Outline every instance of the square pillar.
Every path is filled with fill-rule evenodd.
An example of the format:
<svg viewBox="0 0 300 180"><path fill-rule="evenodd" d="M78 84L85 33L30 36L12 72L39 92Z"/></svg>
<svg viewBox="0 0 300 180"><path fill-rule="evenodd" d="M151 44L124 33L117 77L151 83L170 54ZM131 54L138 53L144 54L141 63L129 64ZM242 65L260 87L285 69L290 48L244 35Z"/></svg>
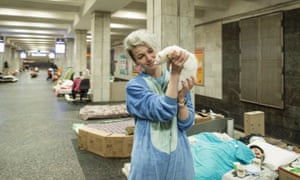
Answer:
<svg viewBox="0 0 300 180"><path fill-rule="evenodd" d="M111 47L110 34L110 18L111 14L108 12L94 12L92 15L91 31L92 35L91 50L91 71L92 97L92 102L106 102L110 101L110 51Z"/></svg>

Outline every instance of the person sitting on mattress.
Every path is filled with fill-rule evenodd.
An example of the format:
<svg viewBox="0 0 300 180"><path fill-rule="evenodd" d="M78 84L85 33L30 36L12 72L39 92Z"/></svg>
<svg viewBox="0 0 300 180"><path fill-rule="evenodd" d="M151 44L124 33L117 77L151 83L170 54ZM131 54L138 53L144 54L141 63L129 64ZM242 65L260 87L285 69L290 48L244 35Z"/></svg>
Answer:
<svg viewBox="0 0 300 180"><path fill-rule="evenodd" d="M169 53L167 57L171 60L172 65L171 72L161 69L160 65L155 65L155 59L157 51L156 39L153 34L143 30L137 30L128 35L124 41L124 45L125 49L135 64L141 66L142 70L137 76L129 81L126 87L126 106L127 110L135 119L134 142L131 157L131 165L128 180L184 180L194 180L194 172L193 161L188 139L185 133L187 129L191 127L194 121L194 108L191 101L191 96L189 92L193 87L195 82L193 78L189 79L187 83L182 82L183 88L178 91L177 86L179 82L179 76L184 63L188 59L188 55L184 50L173 51Z"/></svg>

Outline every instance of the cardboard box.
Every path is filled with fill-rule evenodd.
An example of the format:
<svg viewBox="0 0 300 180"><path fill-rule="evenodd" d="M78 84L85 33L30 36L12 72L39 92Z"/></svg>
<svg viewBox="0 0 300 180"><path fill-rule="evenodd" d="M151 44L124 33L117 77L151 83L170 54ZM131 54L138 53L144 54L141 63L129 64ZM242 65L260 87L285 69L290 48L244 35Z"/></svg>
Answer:
<svg viewBox="0 0 300 180"><path fill-rule="evenodd" d="M114 82L111 82L110 85L110 102L112 102L125 101L126 99L126 88L125 88L127 83L129 82L127 81L118 81Z"/></svg>
<svg viewBox="0 0 300 180"><path fill-rule="evenodd" d="M128 136L124 134L116 134L108 133L103 131L88 127L80 127L78 133L78 145L80 149L89 151L101 156L106 157L116 157L121 158L130 157L132 149L133 143L133 136Z"/></svg>
<svg viewBox="0 0 300 180"><path fill-rule="evenodd" d="M265 117L264 112L260 111L251 111L253 112L248 112L244 113L244 129L245 135L248 135L253 133L258 134L265 135Z"/></svg>
<svg viewBox="0 0 300 180"><path fill-rule="evenodd" d="M208 116L202 116L196 113L195 114L195 124L200 124L198 123L204 122L212 119Z"/></svg>
<svg viewBox="0 0 300 180"><path fill-rule="evenodd" d="M212 119L218 119L223 118L225 117L221 114L214 114L212 117L209 113L195 112L195 124L201 123Z"/></svg>
<svg viewBox="0 0 300 180"><path fill-rule="evenodd" d="M300 180L300 168L292 168L291 166L287 165L285 166L280 166L279 169L279 180Z"/></svg>

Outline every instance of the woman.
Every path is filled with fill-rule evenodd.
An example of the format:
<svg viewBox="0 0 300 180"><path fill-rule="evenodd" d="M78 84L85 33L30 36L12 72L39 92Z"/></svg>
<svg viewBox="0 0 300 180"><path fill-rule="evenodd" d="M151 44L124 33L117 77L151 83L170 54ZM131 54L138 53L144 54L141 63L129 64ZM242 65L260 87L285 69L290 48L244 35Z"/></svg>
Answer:
<svg viewBox="0 0 300 180"><path fill-rule="evenodd" d="M251 145L249 148L251 149L256 158L261 160L261 162L263 162L265 158L264 151L263 149L256 145Z"/></svg>
<svg viewBox="0 0 300 180"><path fill-rule="evenodd" d="M183 88L178 91L177 88L179 81L179 75L184 63L189 56L182 50L170 52L167 57L171 60L172 65L171 72L162 70L160 66L155 64L155 58L157 51L155 37L150 33L144 30L137 30L128 35L124 41L124 45L125 49L131 57L135 64L140 66L143 70L134 78L129 81L126 87L126 101L127 111L135 117L134 144L131 159L131 165L128 179L133 180L190 180L194 179L194 170L192 157L187 137L185 131L192 126L194 119L194 112L189 91L194 86L194 78L189 79L188 83L182 82Z"/></svg>

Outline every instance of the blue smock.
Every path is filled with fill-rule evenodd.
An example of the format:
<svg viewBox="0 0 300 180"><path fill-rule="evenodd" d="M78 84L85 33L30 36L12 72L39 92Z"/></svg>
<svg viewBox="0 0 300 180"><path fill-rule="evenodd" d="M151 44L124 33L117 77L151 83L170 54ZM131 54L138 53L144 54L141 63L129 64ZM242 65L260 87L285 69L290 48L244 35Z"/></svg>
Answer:
<svg viewBox="0 0 300 180"><path fill-rule="evenodd" d="M186 96L189 113L189 117L185 120L179 120L178 115L178 109L177 98L172 98L165 95L165 93L169 80L169 71L164 71L161 78L153 78L146 73L142 72L136 77L130 80L126 87L126 102L127 110L135 119L134 143L131 158L131 165L128 180L194 180L194 173L193 160L188 140L185 131L194 124L194 110L189 92Z"/></svg>

